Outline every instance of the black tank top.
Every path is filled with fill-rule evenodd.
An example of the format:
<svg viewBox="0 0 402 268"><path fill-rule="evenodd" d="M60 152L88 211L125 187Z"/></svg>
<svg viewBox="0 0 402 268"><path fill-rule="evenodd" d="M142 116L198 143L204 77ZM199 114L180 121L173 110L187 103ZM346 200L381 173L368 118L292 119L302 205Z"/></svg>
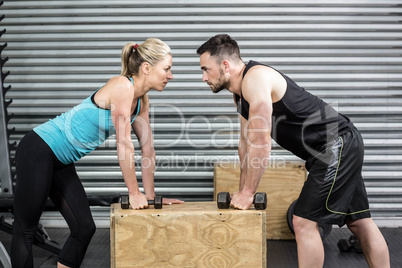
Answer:
<svg viewBox="0 0 402 268"><path fill-rule="evenodd" d="M272 123L271 136L279 145L288 150L297 156L305 160L323 150L325 145L331 142L341 135L349 131L353 125L348 118L337 112L334 108L296 84L295 82L285 75L279 72L283 76L287 83L287 88L285 93L281 100L273 103ZM239 112L244 118L248 120L249 114L249 103L241 96L235 95ZM246 66L243 74L243 78L247 74L248 70L254 66L259 65L271 67L251 60Z"/></svg>

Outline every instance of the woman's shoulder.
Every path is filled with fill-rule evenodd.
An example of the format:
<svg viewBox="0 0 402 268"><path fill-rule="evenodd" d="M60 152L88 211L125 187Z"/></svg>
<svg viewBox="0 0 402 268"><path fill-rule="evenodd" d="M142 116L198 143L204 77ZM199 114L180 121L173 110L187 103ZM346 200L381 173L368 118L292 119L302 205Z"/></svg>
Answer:
<svg viewBox="0 0 402 268"><path fill-rule="evenodd" d="M107 82L103 87L100 93L103 97L111 100L112 99L128 99L133 97L134 95L133 85L131 81L124 76L117 76L110 78Z"/></svg>
<svg viewBox="0 0 402 268"><path fill-rule="evenodd" d="M126 86L131 85L132 87L133 83L132 82L128 77L124 76L115 76L111 78L110 78L108 82L107 83L107 84L111 83L109 84L121 84L122 86L124 85L128 85Z"/></svg>
<svg viewBox="0 0 402 268"><path fill-rule="evenodd" d="M109 81L108 81L105 86L113 91L115 90L119 91L126 90L130 92L134 91L133 90L133 83L127 77L123 76L117 76L110 78Z"/></svg>

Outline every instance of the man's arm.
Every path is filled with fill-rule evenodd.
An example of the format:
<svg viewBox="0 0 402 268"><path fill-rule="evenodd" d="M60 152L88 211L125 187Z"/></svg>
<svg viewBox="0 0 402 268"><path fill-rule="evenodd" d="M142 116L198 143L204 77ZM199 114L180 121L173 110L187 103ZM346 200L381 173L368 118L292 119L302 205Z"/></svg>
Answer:
<svg viewBox="0 0 402 268"><path fill-rule="evenodd" d="M272 84L269 80L265 71L261 68L257 68L254 70L250 70L246 78L243 82L242 89L243 96L248 102L250 106L249 111L249 118L243 130L242 136L246 138L246 151L242 165L246 167L242 172L240 180L240 187L243 185L239 192L233 194L231 205L236 208L243 209L248 209L252 203L254 195L257 189L262 176L268 164L271 147L271 131L272 101L271 94ZM245 153L239 149L239 153Z"/></svg>
<svg viewBox="0 0 402 268"><path fill-rule="evenodd" d="M242 116L240 114L241 133L239 141L238 151L240 163L240 174L239 191L243 190L245 180L245 176L247 173L247 164L246 160L247 156L247 133L244 131L247 124L247 120Z"/></svg>
<svg viewBox="0 0 402 268"><path fill-rule="evenodd" d="M238 148L238 152L240 164L240 171L239 192L243 189L245 177L247 166L246 161L245 163L247 148L247 134L244 130L247 123L247 121L243 116L239 115L240 121L240 125L241 129L240 132L240 136ZM236 96L237 95L233 94L233 99L236 106L238 109L238 105L237 101Z"/></svg>

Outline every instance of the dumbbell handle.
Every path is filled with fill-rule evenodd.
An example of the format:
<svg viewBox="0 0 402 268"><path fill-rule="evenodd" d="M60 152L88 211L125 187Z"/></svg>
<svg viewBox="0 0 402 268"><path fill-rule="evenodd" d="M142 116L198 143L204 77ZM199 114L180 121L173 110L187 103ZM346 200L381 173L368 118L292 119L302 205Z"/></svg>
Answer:
<svg viewBox="0 0 402 268"><path fill-rule="evenodd" d="M255 198L257 195L254 195L252 204L255 204L255 200L256 202ZM231 198L229 196L229 201L231 201Z"/></svg>

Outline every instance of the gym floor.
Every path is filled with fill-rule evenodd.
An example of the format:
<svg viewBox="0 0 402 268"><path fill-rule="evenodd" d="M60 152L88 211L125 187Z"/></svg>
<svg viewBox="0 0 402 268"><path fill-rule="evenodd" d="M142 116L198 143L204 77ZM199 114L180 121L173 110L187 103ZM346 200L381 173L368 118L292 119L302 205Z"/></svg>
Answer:
<svg viewBox="0 0 402 268"><path fill-rule="evenodd" d="M325 259L324 268L337 268L342 267L346 268L353 267L353 268L368 267L365 261L363 254L353 252L340 253L337 246L339 239L347 239L351 234L349 230L345 228L338 228L334 226L333 230L324 241L325 255ZM110 233L108 228L98 228L95 235L92 240L81 268L94 268L92 267L103 268L110 267ZM283 240L281 241L267 240L267 266L278 268L290 268L297 267L297 260L296 243L292 240ZM402 267L402 257L401 253L402 243L402 228L382 228L381 230L389 246L391 262L391 267ZM34 245L35 267L46 268L50 267L54 268L57 261L57 256ZM62 228L48 228L46 230L52 239L60 243L64 242L68 234L68 229ZM8 251L9 250L11 241L11 235L0 231L0 240Z"/></svg>

